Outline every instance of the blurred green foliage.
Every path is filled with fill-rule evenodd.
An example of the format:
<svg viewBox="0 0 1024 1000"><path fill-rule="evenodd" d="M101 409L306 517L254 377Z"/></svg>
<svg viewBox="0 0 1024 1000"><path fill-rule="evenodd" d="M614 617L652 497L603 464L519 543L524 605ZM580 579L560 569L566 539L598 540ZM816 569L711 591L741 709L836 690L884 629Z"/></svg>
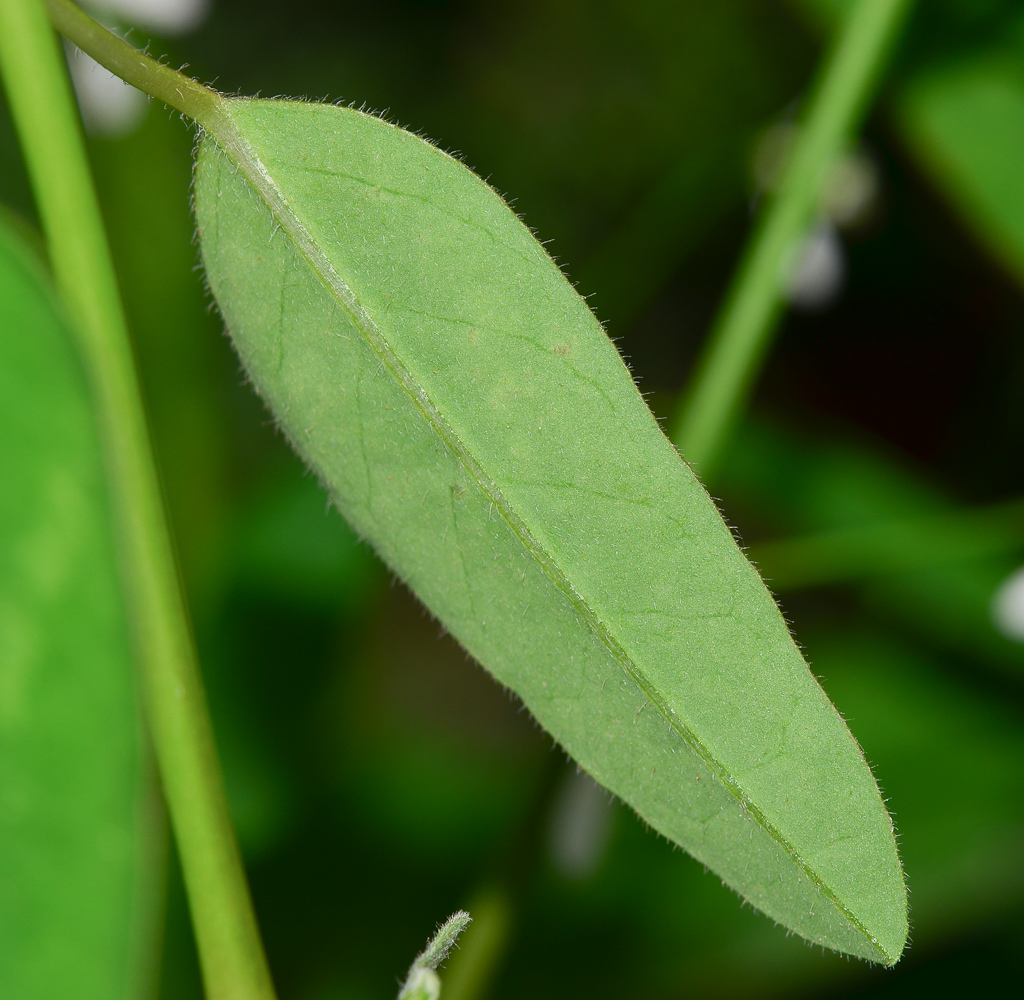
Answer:
<svg viewBox="0 0 1024 1000"><path fill-rule="evenodd" d="M95 1000L153 989L155 931L162 894L161 818L155 795L150 794L127 626L121 602L99 442L85 378L42 265L5 219L0 218L0 537L0 952L0 994L34 1000L70 994Z"/></svg>
<svg viewBox="0 0 1024 1000"><path fill-rule="evenodd" d="M509 934L491 996L937 997L1003 991L1020 980L1024 937L1024 648L995 632L989 613L994 589L1024 558L1012 550L907 574L785 593L782 603L815 670L865 748L894 811L911 887L912 948L891 974L811 950L738 902L700 867L613 806L605 849L582 878L553 861L552 805L568 786L548 740L379 569L320 498L242 378L202 289L188 208L191 136L177 118L154 106L137 133L92 141L94 163L131 319L228 778L272 964L284 998L358 1000L389 996L436 921L497 883L510 901ZM750 217L752 148L761 130L793 113L819 54L825 22L805 17L808 5L744 0L586 4L573 0L497 5L455 0L388 0L375 4L215 0L210 19L192 36L152 46L227 90L346 99L383 109L454 150L511 197L605 319L659 416L668 416L742 244ZM750 545L1024 496L1024 300L1020 294L1017 76L1024 72L1017 1L920 3L864 142L882 181L873 216L845 235L846 291L828 310L790 316L718 489L725 515ZM171 878L161 997L178 1000L200 995L182 893ZM0 113L0 199L30 219L32 208L7 117Z"/></svg>

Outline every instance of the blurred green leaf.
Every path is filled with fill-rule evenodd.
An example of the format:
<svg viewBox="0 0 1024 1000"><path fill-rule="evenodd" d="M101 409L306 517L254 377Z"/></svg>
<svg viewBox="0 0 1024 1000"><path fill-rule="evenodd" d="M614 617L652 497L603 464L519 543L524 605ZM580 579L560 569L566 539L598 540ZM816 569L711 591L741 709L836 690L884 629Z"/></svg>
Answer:
<svg viewBox="0 0 1024 1000"><path fill-rule="evenodd" d="M894 95L894 110L898 124L916 157L984 247L1020 282L1024 282L1024 188L1019 181L1024 168L1024 21L1013 4L949 3L922 6L922 38L939 23L938 35L946 36L959 27L963 41L945 40L945 49L908 73ZM824 32L832 28L849 0L797 0L796 7ZM990 29L980 34L971 30L978 22Z"/></svg>
<svg viewBox="0 0 1024 1000"><path fill-rule="evenodd" d="M403 852L430 856L432 867L484 860L496 839L526 812L551 749L550 743L497 685L471 662L449 636L445 637L404 587L392 587L371 619L356 655L339 678L327 704L328 738L339 782L357 822L366 822L373 838Z"/></svg>
<svg viewBox="0 0 1024 1000"><path fill-rule="evenodd" d="M745 152L751 141L749 134L732 135L682 157L646 194L622 223L603 243L579 271L579 285L585 292L594 291L595 311L614 330L628 329L689 254L721 220L731 206L740 201L745 190Z"/></svg>
<svg viewBox="0 0 1024 1000"><path fill-rule="evenodd" d="M1020 557L997 556L955 567L946 567L874 581L863 589L865 606L879 617L901 625L929 648L955 655L964 660L964 671L976 669L973 664L980 663L996 671L1020 679L1024 674L1024 646L1001 634L996 628L993 616L993 602L998 590L1010 573L1020 567Z"/></svg>
<svg viewBox="0 0 1024 1000"><path fill-rule="evenodd" d="M522 224L486 185L436 148L378 119L337 107L286 102L232 101L214 139L201 142L195 197L202 250L212 287L250 375L298 449L328 483L341 510L474 656L510 687L585 768L769 915L814 941L888 964L899 958L906 936L905 893L890 822L859 748L806 667L770 597L704 492L659 429L599 324Z"/></svg>
<svg viewBox="0 0 1024 1000"><path fill-rule="evenodd" d="M155 803L150 803L126 623L121 604L101 457L86 385L68 334L39 267L7 226L0 227L0 715L0 995L27 1000L73 997L107 1000L150 988L157 874L154 865Z"/></svg>
<svg viewBox="0 0 1024 1000"><path fill-rule="evenodd" d="M293 476L268 485L257 498L240 525L237 559L238 586L250 594L260 594L307 608L335 612L342 609L353 614L363 610L376 593L381 574L377 563L368 547L362 545L345 522L331 509L329 501L314 478Z"/></svg>
<svg viewBox="0 0 1024 1000"><path fill-rule="evenodd" d="M1016 501L1005 504L860 525L759 544L751 553L752 559L766 574L775 589L790 590L838 582L860 581L937 568L946 569L949 565L1017 552L1024 547L1024 502Z"/></svg>
<svg viewBox="0 0 1024 1000"><path fill-rule="evenodd" d="M826 435L798 434L763 420L745 426L728 461L723 482L727 511L769 538L811 530L801 542L767 542L751 547L756 560L763 558L769 585L784 587L812 582L826 583L847 570L853 583L859 575L862 597L871 612L909 629L932 648L980 662L1012 676L1024 674L1024 647L997 632L990 612L997 588L1020 563L1015 551L1020 521L1015 502L979 511L973 516L957 507L953 499L907 463L873 445L836 431ZM889 547L888 555L874 554L874 573L868 573L863 557L881 543ZM941 543L929 534L943 532ZM826 544L815 553L808 551L820 543Z"/></svg>
<svg viewBox="0 0 1024 1000"><path fill-rule="evenodd" d="M845 427L796 428L765 419L749 420L740 431L723 468L721 488L729 514L765 537L874 525L882 521L907 519L945 513L957 506L904 458Z"/></svg>
<svg viewBox="0 0 1024 1000"><path fill-rule="evenodd" d="M899 120L917 155L954 204L968 226L1017 280L1024 282L1024 148L1024 46L1018 51L994 51L977 57L947 62L913 79L901 92L898 104Z"/></svg>

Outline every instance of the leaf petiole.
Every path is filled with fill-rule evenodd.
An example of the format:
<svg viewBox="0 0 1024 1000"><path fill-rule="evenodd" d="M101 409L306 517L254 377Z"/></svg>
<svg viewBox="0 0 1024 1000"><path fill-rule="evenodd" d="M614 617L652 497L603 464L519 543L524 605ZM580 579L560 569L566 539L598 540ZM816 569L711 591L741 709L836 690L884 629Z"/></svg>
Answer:
<svg viewBox="0 0 1024 1000"><path fill-rule="evenodd" d="M224 98L214 90L160 62L134 47L100 24L70 0L43 0L53 27L80 49L127 83L183 113L211 132L216 133L224 115Z"/></svg>

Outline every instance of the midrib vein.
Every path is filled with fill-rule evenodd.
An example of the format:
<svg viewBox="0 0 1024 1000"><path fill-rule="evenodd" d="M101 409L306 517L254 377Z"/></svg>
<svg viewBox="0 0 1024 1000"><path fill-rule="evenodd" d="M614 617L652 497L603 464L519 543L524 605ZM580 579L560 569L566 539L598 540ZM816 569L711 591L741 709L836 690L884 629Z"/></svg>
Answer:
<svg viewBox="0 0 1024 1000"><path fill-rule="evenodd" d="M785 836L770 822L733 777L682 721L653 687L633 659L588 604L544 546L536 538L508 500L445 419L408 367L402 362L372 318L293 210L256 152L240 132L227 107L226 112L211 134L221 148L236 164L320 282L348 314L354 326L439 437L453 453L499 512L526 550L589 626L650 702L739 803L789 855L811 882L882 955L887 962L893 961L859 920L801 857Z"/></svg>

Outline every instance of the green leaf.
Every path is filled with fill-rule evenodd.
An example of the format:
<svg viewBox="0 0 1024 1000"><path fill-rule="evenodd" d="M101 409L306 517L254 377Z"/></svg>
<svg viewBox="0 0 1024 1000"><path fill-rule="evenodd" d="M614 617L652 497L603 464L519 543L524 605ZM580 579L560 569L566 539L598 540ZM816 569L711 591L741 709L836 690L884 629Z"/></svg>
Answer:
<svg viewBox="0 0 1024 1000"><path fill-rule="evenodd" d="M323 478L344 515L477 660L520 696L536 717L585 769L769 916L817 943L889 964L899 957L906 938L906 898L891 823L861 751L803 661L775 604L704 491L657 425L602 328L535 239L486 184L433 146L372 116L333 106L237 99L226 106L226 119L200 145L194 190L199 230L208 278L247 370L297 449Z"/></svg>
<svg viewBox="0 0 1024 1000"><path fill-rule="evenodd" d="M31 1000L73 996L97 1000L128 996L142 988L155 928L151 868L151 824L146 815L146 787L133 674L115 564L101 457L84 378L41 271L7 226L0 227L0 753L0 996Z"/></svg>
<svg viewBox="0 0 1024 1000"><path fill-rule="evenodd" d="M1019 282L1024 282L1024 185L1020 184L1024 163L1024 59L1020 52L993 51L970 59L945 64L913 80L901 95L898 108L901 125L920 159L957 208L967 224L993 254Z"/></svg>
<svg viewBox="0 0 1024 1000"><path fill-rule="evenodd" d="M1024 732L1018 705L998 689L986 690L973 679L923 650L919 644L909 645L861 620L854 628L839 626L806 638L816 667L871 741L872 758L886 791L897 801L907 866L914 874L915 940L927 948L982 932L1000 910L1018 906L1024 886L1024 854L1020 849L1020 831L1024 823Z"/></svg>

